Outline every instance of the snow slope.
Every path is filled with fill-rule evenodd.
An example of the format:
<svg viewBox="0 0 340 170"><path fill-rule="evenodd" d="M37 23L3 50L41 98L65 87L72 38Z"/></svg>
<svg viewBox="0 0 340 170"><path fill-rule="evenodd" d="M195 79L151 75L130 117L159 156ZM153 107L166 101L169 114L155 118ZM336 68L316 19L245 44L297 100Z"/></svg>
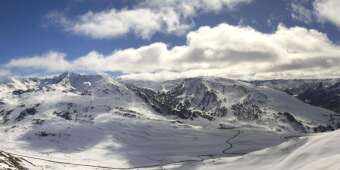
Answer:
<svg viewBox="0 0 340 170"><path fill-rule="evenodd" d="M253 151L276 145L286 140L284 137L289 134L278 134L261 130L241 128L235 129L227 129L205 128L174 122L136 119L121 117L112 118L112 117L103 116L92 123L48 122L39 126L23 126L16 128L10 128L1 129L2 134L0 150L20 154L27 155L64 162L69 162L83 164L99 165L109 167L136 167L161 164L164 162L174 162L186 160L198 160L216 157L239 155ZM235 139L228 141L231 138Z"/></svg>
<svg viewBox="0 0 340 170"><path fill-rule="evenodd" d="M55 77L45 78L10 79L0 85L0 150L32 161L35 169L52 169L101 168L106 167L113 168L158 167L163 164L198 162L228 156L239 156L258 150L277 145L285 141L291 136L300 136L307 132L331 130L336 127L337 120L329 120L334 112L309 105L283 92L263 87L258 87L245 82L211 77L203 77L160 82L115 80L109 77L101 75L83 75L72 73L66 73Z"/></svg>
<svg viewBox="0 0 340 170"><path fill-rule="evenodd" d="M307 104L285 93L265 87L258 87L245 82L213 77L203 77L160 82L144 81L117 81L109 77L101 75L82 75L68 72L55 77L49 78L12 79L5 83L0 83L0 117L5 125L18 125L18 122L30 122L36 124L46 120L66 121L84 121L90 122L102 114L120 115L134 117L141 117L147 119L182 119L190 124L200 124L205 123L217 127L222 125L243 126L243 125L261 127L271 131L307 132L331 130L340 127L340 118L335 116L334 112Z"/></svg>
<svg viewBox="0 0 340 170"><path fill-rule="evenodd" d="M290 94L307 103L313 105L328 109L338 113L340 113L340 100L339 96L340 90L340 79L324 79L316 80L310 79L312 80L275 80L257 81L251 82L259 86L265 86L284 91L289 94Z"/></svg>
<svg viewBox="0 0 340 170"><path fill-rule="evenodd" d="M225 158L206 161L202 163L193 165L183 165L175 168L170 166L165 168L174 169L218 170L230 169L228 170L249 170L253 169L270 170L340 170L340 151L339 147L340 131L331 132L313 135L308 137L304 137L293 139L278 146L255 152L240 157L230 158Z"/></svg>
<svg viewBox="0 0 340 170"><path fill-rule="evenodd" d="M306 137L294 138L277 146L254 152L241 156L222 158L204 159L187 159L186 161L174 162L160 161L154 165L146 166L139 166L139 169L168 169L185 170L189 169L202 170L222 170L226 169L233 170L250 170L254 169L269 170L340 170L340 150L338 144L340 137L340 131L333 131L335 132L330 132L312 135ZM27 157L17 156L15 158L22 161L19 165L33 170L36 169L84 169L88 170L101 169L110 169L110 167L102 164L98 164L94 166L83 160L83 162L72 161L72 163L55 160L46 161ZM10 155L11 157L15 156L1 152L0 156L0 167L7 167L9 166L1 161L4 160L8 161L7 158L2 157L2 154ZM116 167L117 169L117 164L113 163L111 168ZM20 169L18 168L13 168L13 165L11 169ZM26 163L31 161L31 164Z"/></svg>

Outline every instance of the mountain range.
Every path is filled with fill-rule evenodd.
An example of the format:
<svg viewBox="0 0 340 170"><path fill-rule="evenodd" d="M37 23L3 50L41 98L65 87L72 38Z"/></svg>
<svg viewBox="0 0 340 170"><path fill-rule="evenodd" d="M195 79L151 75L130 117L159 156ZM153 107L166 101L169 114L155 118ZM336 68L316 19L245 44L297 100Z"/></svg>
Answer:
<svg viewBox="0 0 340 170"><path fill-rule="evenodd" d="M89 168L111 167L127 168L140 167L151 168L179 162L202 161L231 156L240 156L258 150L274 146L293 138L308 136L317 132L333 131L340 128L339 101L340 80L291 80L245 81L214 77L200 77L161 81L152 81L117 79L104 75L89 75L67 72L60 75L46 78L10 78L2 81L0 85L0 127L3 138L0 142L8 145L0 147L3 165L0 166L16 169L16 162L26 162L31 157L47 159L50 164L46 167L42 166L40 162L34 162L33 168L48 169L58 167L62 169L72 165L67 160L72 159L74 164L82 165ZM57 162L65 163L57 166Z"/></svg>

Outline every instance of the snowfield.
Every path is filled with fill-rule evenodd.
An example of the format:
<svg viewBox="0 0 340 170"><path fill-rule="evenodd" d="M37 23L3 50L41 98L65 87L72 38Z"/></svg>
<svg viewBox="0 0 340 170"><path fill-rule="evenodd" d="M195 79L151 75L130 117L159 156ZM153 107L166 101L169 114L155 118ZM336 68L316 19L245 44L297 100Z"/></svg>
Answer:
<svg viewBox="0 0 340 170"><path fill-rule="evenodd" d="M292 139L277 146L250 153L245 155L237 156L233 157L201 159L186 159L182 158L183 161L172 162L160 161L154 165L146 166L135 166L139 169L169 169L184 170L188 169L203 170L223 170L227 169L234 170L250 170L254 169L269 170L340 170L340 151L338 143L340 139L340 131L333 131L335 132L330 132ZM58 159L45 156L41 159L38 158L31 155L29 156L11 155L23 161L19 163L32 170L39 169L83 169L87 170L102 169L136 169L134 168L119 168L114 159L106 158L109 163L111 160L111 167L100 164L93 165L87 160L82 160L75 158L70 158L78 161L72 161L64 159ZM6 161L1 152L0 157L0 168L11 167L6 164L2 163L2 159Z"/></svg>
<svg viewBox="0 0 340 170"><path fill-rule="evenodd" d="M253 169L270 170L340 170L340 151L339 147L340 131L339 131L331 132L293 139L278 146L251 153L243 156L231 158L224 158L205 161L199 164L191 165L180 165L179 167L171 166L164 167L171 169L184 169L207 170L222 170L226 169L235 170L249 170Z"/></svg>
<svg viewBox="0 0 340 170"><path fill-rule="evenodd" d="M326 166L334 167L332 163L337 153L335 142L339 132L328 133L313 135L314 132L330 131L339 128L340 122L335 112L309 105L288 94L266 87L259 87L245 82L213 77L204 77L157 82L147 81L117 80L101 75L83 75L72 73L65 73L55 77L45 78L10 79L0 84L0 168L18 169L22 168L47 170L52 169L171 169L255 169L289 169L310 168L303 162L330 161ZM314 168L327 169L327 167L312 166ZM317 154L325 156L319 158Z"/></svg>
<svg viewBox="0 0 340 170"><path fill-rule="evenodd" d="M24 129L33 129L28 127L22 127L22 129L5 129L7 137L0 140L1 146L0 150L21 155L28 155L60 162L80 164L98 165L106 167L126 168L137 167L151 166L169 163L187 161L197 161L219 157L241 155L253 151L276 145L286 140L285 135L261 130L245 129L220 129L205 127L193 127L189 125L169 122L149 120L131 120L124 118L115 118L111 120L106 119L94 124L86 124L50 123L47 128L43 126L27 131ZM41 133L46 131L46 135Z"/></svg>

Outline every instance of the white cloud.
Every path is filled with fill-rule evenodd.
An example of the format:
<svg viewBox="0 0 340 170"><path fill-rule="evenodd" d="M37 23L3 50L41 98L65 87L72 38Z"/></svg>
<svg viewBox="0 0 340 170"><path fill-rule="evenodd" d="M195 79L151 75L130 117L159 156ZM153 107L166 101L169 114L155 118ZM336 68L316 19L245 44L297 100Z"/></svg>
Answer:
<svg viewBox="0 0 340 170"><path fill-rule="evenodd" d="M112 9L108 11L104 11L97 13L89 12L81 16L80 19L68 28L71 31L78 34L83 34L89 36L93 38L112 38L132 32L139 36L143 38L150 38L154 34L159 31L164 31L167 33L181 33L187 30L190 26L183 22L175 12L171 10L165 10L156 12L146 8L144 9L138 9L130 10L124 9L119 11Z"/></svg>
<svg viewBox="0 0 340 170"><path fill-rule="evenodd" d="M71 69L71 64L65 60L65 54L51 51L45 54L37 56L21 58L16 59L12 59L6 66L10 68L19 68L38 69L43 69L51 71L61 71L69 69Z"/></svg>
<svg viewBox="0 0 340 170"><path fill-rule="evenodd" d="M129 78L160 78L164 79L195 76L221 76L233 78L288 78L340 76L340 46L332 43L326 35L316 30L299 27L288 28L282 25L278 26L276 31L272 33L261 33L250 27L240 26L235 26L227 24L221 24L215 27L206 26L187 34L187 45L170 47L165 44L160 42L137 48L132 48L114 51L111 55L104 55L94 51L73 61L66 61L64 55L57 53L59 57L47 55L44 57L36 57L13 60L7 65L11 67L36 68L45 68L52 71L73 69L73 70L107 72L105 71L120 71L126 74L122 77Z"/></svg>
<svg viewBox="0 0 340 170"><path fill-rule="evenodd" d="M293 19L298 20L304 22L308 24L309 23L315 22L320 23L329 22L335 25L339 28L340 28L340 1L338 0L295 0L291 3L290 7L291 11L291 16Z"/></svg>
<svg viewBox="0 0 340 170"><path fill-rule="evenodd" d="M88 12L82 15L75 21L71 21L59 13L50 13L48 17L51 21L63 26L66 31L99 39L110 38L114 38L131 32L140 37L146 39L158 32L163 32L169 34L183 34L191 28L193 23L192 18L193 18L201 13L208 12L218 12L224 9L230 9L242 3L248 3L252 0L194 0L196 1L188 0L145 0L130 9L113 9L97 12Z"/></svg>
<svg viewBox="0 0 340 170"><path fill-rule="evenodd" d="M158 64L164 64L167 62L163 61L166 57L165 55L169 52L165 44L161 43L154 43L147 46L145 46L135 49L131 48L117 51L113 52L113 54L106 56L102 55L97 52L92 52L87 55L80 58L72 62L74 67L78 69L86 68L87 69L89 68L96 71L120 71L128 73L133 72L138 72L145 71L143 72L156 71L164 67Z"/></svg>
<svg viewBox="0 0 340 170"><path fill-rule="evenodd" d="M187 16L192 16L199 12L203 11L204 12L217 12L225 8L233 8L242 3L249 3L253 0L194 0L196 1L190 0L161 0L163 1L155 0L146 0L139 4L140 7L145 7L153 9L170 8L174 9L177 11L181 11L181 14Z"/></svg>
<svg viewBox="0 0 340 170"><path fill-rule="evenodd" d="M309 23L313 22L314 18L314 14L313 10L306 7L306 3L307 5L309 2L309 0L305 0L301 1L296 1L292 3L291 4L290 6L292 11L291 16L293 19L301 21L308 24Z"/></svg>
<svg viewBox="0 0 340 170"><path fill-rule="evenodd" d="M325 21L328 21L334 24L338 27L340 28L340 1L338 0L316 0L314 3L315 12L319 18Z"/></svg>

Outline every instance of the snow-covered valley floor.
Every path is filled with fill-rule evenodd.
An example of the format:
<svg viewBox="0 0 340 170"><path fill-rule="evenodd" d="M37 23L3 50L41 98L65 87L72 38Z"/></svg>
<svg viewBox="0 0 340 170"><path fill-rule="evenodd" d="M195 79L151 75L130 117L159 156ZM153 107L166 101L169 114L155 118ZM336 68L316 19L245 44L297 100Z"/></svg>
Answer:
<svg viewBox="0 0 340 170"><path fill-rule="evenodd" d="M59 122L48 127L43 126L33 127L19 127L11 129L6 128L1 131L6 131L0 141L1 145L0 150L28 160L34 164L34 169L73 169L77 167L81 169L88 168L92 169L96 167L101 168L153 168L158 168L162 165L200 162L205 160L223 157L237 156L279 144L287 140L287 134L283 135L261 130L243 128L227 129L219 129L208 127L193 126L177 122L149 120L142 120L121 118L116 118L92 124Z"/></svg>
<svg viewBox="0 0 340 170"><path fill-rule="evenodd" d="M241 156L229 158L220 158L211 160L207 160L196 164L183 164L179 166L171 165L163 167L166 169L187 170L185 169L206 170L251 170L255 169L264 170L340 170L340 151L339 147L340 131L338 131L316 134L307 137L295 138L283 143L283 144L270 148L254 152Z"/></svg>

